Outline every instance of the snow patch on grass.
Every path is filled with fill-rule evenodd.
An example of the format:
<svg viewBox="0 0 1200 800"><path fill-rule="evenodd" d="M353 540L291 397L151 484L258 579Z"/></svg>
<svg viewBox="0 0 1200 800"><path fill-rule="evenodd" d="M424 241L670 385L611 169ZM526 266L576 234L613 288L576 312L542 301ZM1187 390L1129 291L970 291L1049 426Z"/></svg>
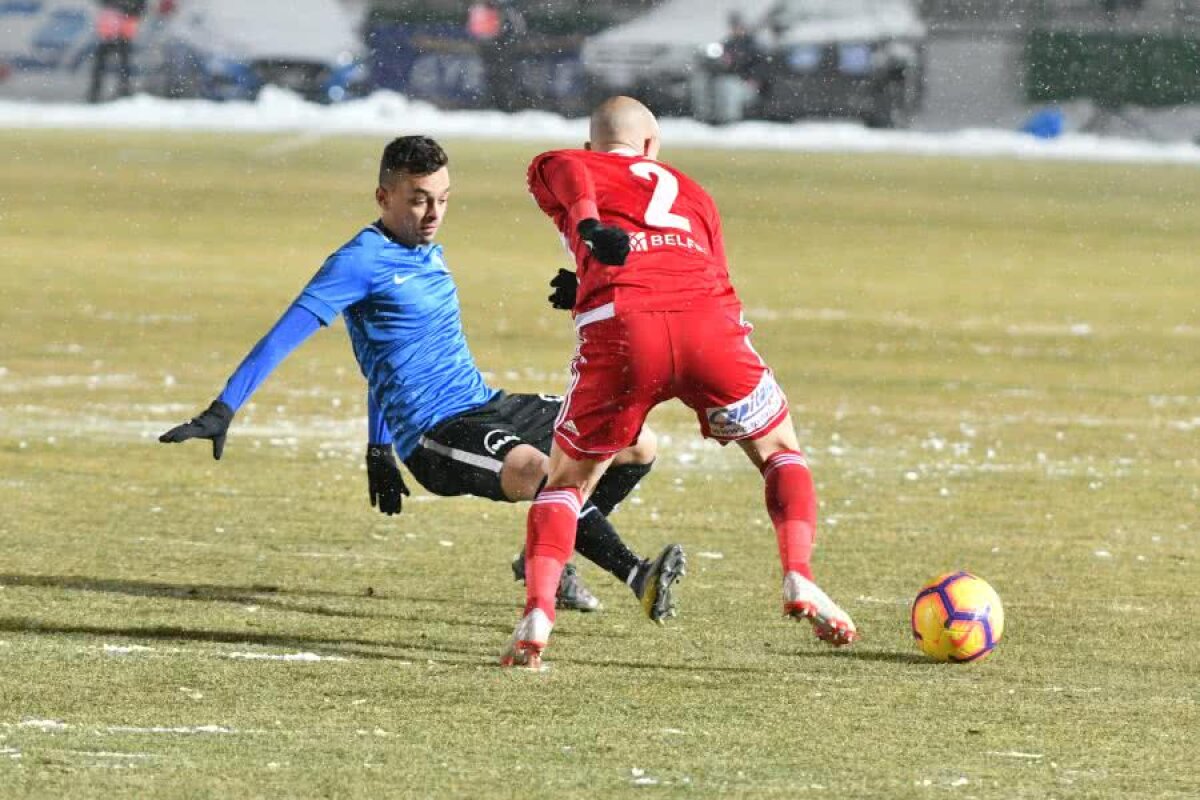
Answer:
<svg viewBox="0 0 1200 800"><path fill-rule="evenodd" d="M20 722L17 727L52 732L67 730L70 726L62 721L49 719L28 719Z"/></svg>
<svg viewBox="0 0 1200 800"><path fill-rule="evenodd" d="M211 724L196 726L152 726L148 727L132 726L109 726L101 729L108 733L121 734L167 734L190 735L223 735L240 733L235 729L220 725Z"/></svg>
<svg viewBox="0 0 1200 800"><path fill-rule="evenodd" d="M1019 751L987 751L985 754L997 757L1018 759L1039 760L1045 757L1043 754L1023 752Z"/></svg>
<svg viewBox="0 0 1200 800"><path fill-rule="evenodd" d="M73 755L85 756L94 758L115 759L130 759L130 760L155 758L154 754L146 753L128 753L118 752L72 750L67 752Z"/></svg>
<svg viewBox="0 0 1200 800"><path fill-rule="evenodd" d="M102 651L108 655L126 655L134 653L150 652L154 652L154 648L141 645L119 645L107 644L103 646Z"/></svg>

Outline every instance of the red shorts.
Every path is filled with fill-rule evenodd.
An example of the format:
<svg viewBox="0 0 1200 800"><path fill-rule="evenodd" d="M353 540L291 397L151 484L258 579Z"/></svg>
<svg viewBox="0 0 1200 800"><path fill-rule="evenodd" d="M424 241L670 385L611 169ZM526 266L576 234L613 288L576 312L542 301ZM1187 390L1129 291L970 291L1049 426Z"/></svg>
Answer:
<svg viewBox="0 0 1200 800"><path fill-rule="evenodd" d="M677 397L697 413L703 435L724 442L760 437L776 427L788 414L787 400L767 366L749 343L750 328L736 310L718 307L692 311L634 312L613 317L611 305L580 314L576 319L579 347L571 365L572 379L555 426L555 442L574 459L603 459L636 442L648 412L661 402Z"/></svg>

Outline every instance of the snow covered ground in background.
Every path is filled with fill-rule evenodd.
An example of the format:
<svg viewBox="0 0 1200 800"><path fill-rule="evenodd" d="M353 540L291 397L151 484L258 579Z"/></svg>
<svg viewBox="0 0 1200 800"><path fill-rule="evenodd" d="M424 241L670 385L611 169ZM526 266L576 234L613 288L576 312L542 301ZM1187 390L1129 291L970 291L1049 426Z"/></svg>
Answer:
<svg viewBox="0 0 1200 800"><path fill-rule="evenodd" d="M172 101L143 96L99 106L68 104L53 105L0 102L0 127L24 129L97 129L296 133L313 135L356 134L391 136L407 133L423 133L439 137L467 137L500 140L538 141L571 145L586 139L586 121L540 112L447 111L391 93L378 93L366 99L333 106L312 105L285 91L268 88L256 103L217 103L205 101ZM683 118L662 121L665 147L682 146L810 152L870 153L1189 164L1200 165L1200 146L1188 143L1161 143L1069 133L1056 140L1044 141L1013 131L970 129L945 133L870 130L851 123L809 123L785 124L750 122L718 128Z"/></svg>

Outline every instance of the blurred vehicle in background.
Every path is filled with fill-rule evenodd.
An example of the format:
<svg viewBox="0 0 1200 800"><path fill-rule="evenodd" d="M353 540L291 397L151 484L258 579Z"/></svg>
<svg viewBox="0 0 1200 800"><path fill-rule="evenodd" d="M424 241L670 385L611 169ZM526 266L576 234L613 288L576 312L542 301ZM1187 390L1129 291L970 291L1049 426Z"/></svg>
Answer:
<svg viewBox="0 0 1200 800"><path fill-rule="evenodd" d="M737 12L749 21L759 18L770 8L774 0L709 0L701 4L691 0L666 0L645 14L587 38L581 48L581 62L588 81L593 100L616 93L634 94L660 114L687 115L692 111L692 77L707 46L724 39L730 14Z"/></svg>
<svg viewBox="0 0 1200 800"><path fill-rule="evenodd" d="M691 115L710 121L727 122L744 117L785 121L811 116L854 117L876 127L905 127L921 104L924 82L924 45L927 32L911 0L714 0L701 4L686 0L667 0L643 16L589 38L582 47L582 62L594 94L634 93L661 112ZM716 79L726 72L724 45L731 15L742 17L754 34L762 57L757 76L745 80L754 88L731 99L722 90L732 83Z"/></svg>
<svg viewBox="0 0 1200 800"><path fill-rule="evenodd" d="M135 41L134 89L170 97L193 97L222 100L254 98L267 84L282 86L316 102L333 102L366 94L371 87L354 13L336 0L176 0L152 5ZM98 44L94 24L100 6L89 0L0 0L0 96L18 99L77 101L86 95L90 77L90 63Z"/></svg>
<svg viewBox="0 0 1200 800"><path fill-rule="evenodd" d="M80 101L86 96L91 77L90 63L98 43L94 28L99 6L89 0L9 0L0 4L0 96L13 99L34 99Z"/></svg>
<svg viewBox="0 0 1200 800"><path fill-rule="evenodd" d="M169 97L195 97L219 100L254 99L266 84L288 89L313 102L336 102L366 94L371 87L354 16L335 0L177 0L176 11L138 43L146 50L141 59L147 68L141 88L151 93Z"/></svg>
<svg viewBox="0 0 1200 800"><path fill-rule="evenodd" d="M907 127L919 107L924 93L926 28L910 0L779 0L763 21L760 42L768 56L757 103L750 111L753 116L773 120L789 120L812 115L861 118L870 127L887 128Z"/></svg>

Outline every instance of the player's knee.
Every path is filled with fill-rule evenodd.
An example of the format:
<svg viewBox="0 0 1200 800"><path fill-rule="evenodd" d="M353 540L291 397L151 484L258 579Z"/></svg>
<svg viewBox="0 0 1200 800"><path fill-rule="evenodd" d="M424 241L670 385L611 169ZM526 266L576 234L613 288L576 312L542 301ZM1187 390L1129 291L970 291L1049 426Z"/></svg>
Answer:
<svg viewBox="0 0 1200 800"><path fill-rule="evenodd" d="M630 449L630 464L648 464L659 457L659 438L648 428L642 428L642 432Z"/></svg>
<svg viewBox="0 0 1200 800"><path fill-rule="evenodd" d="M514 501L531 500L546 476L547 457L537 449L529 445L517 445L505 456L501 472L501 486L508 499Z"/></svg>
<svg viewBox="0 0 1200 800"><path fill-rule="evenodd" d="M637 441L622 453L623 458L619 459L620 463L627 464L644 465L652 463L657 456L657 436L648 428L643 428Z"/></svg>

